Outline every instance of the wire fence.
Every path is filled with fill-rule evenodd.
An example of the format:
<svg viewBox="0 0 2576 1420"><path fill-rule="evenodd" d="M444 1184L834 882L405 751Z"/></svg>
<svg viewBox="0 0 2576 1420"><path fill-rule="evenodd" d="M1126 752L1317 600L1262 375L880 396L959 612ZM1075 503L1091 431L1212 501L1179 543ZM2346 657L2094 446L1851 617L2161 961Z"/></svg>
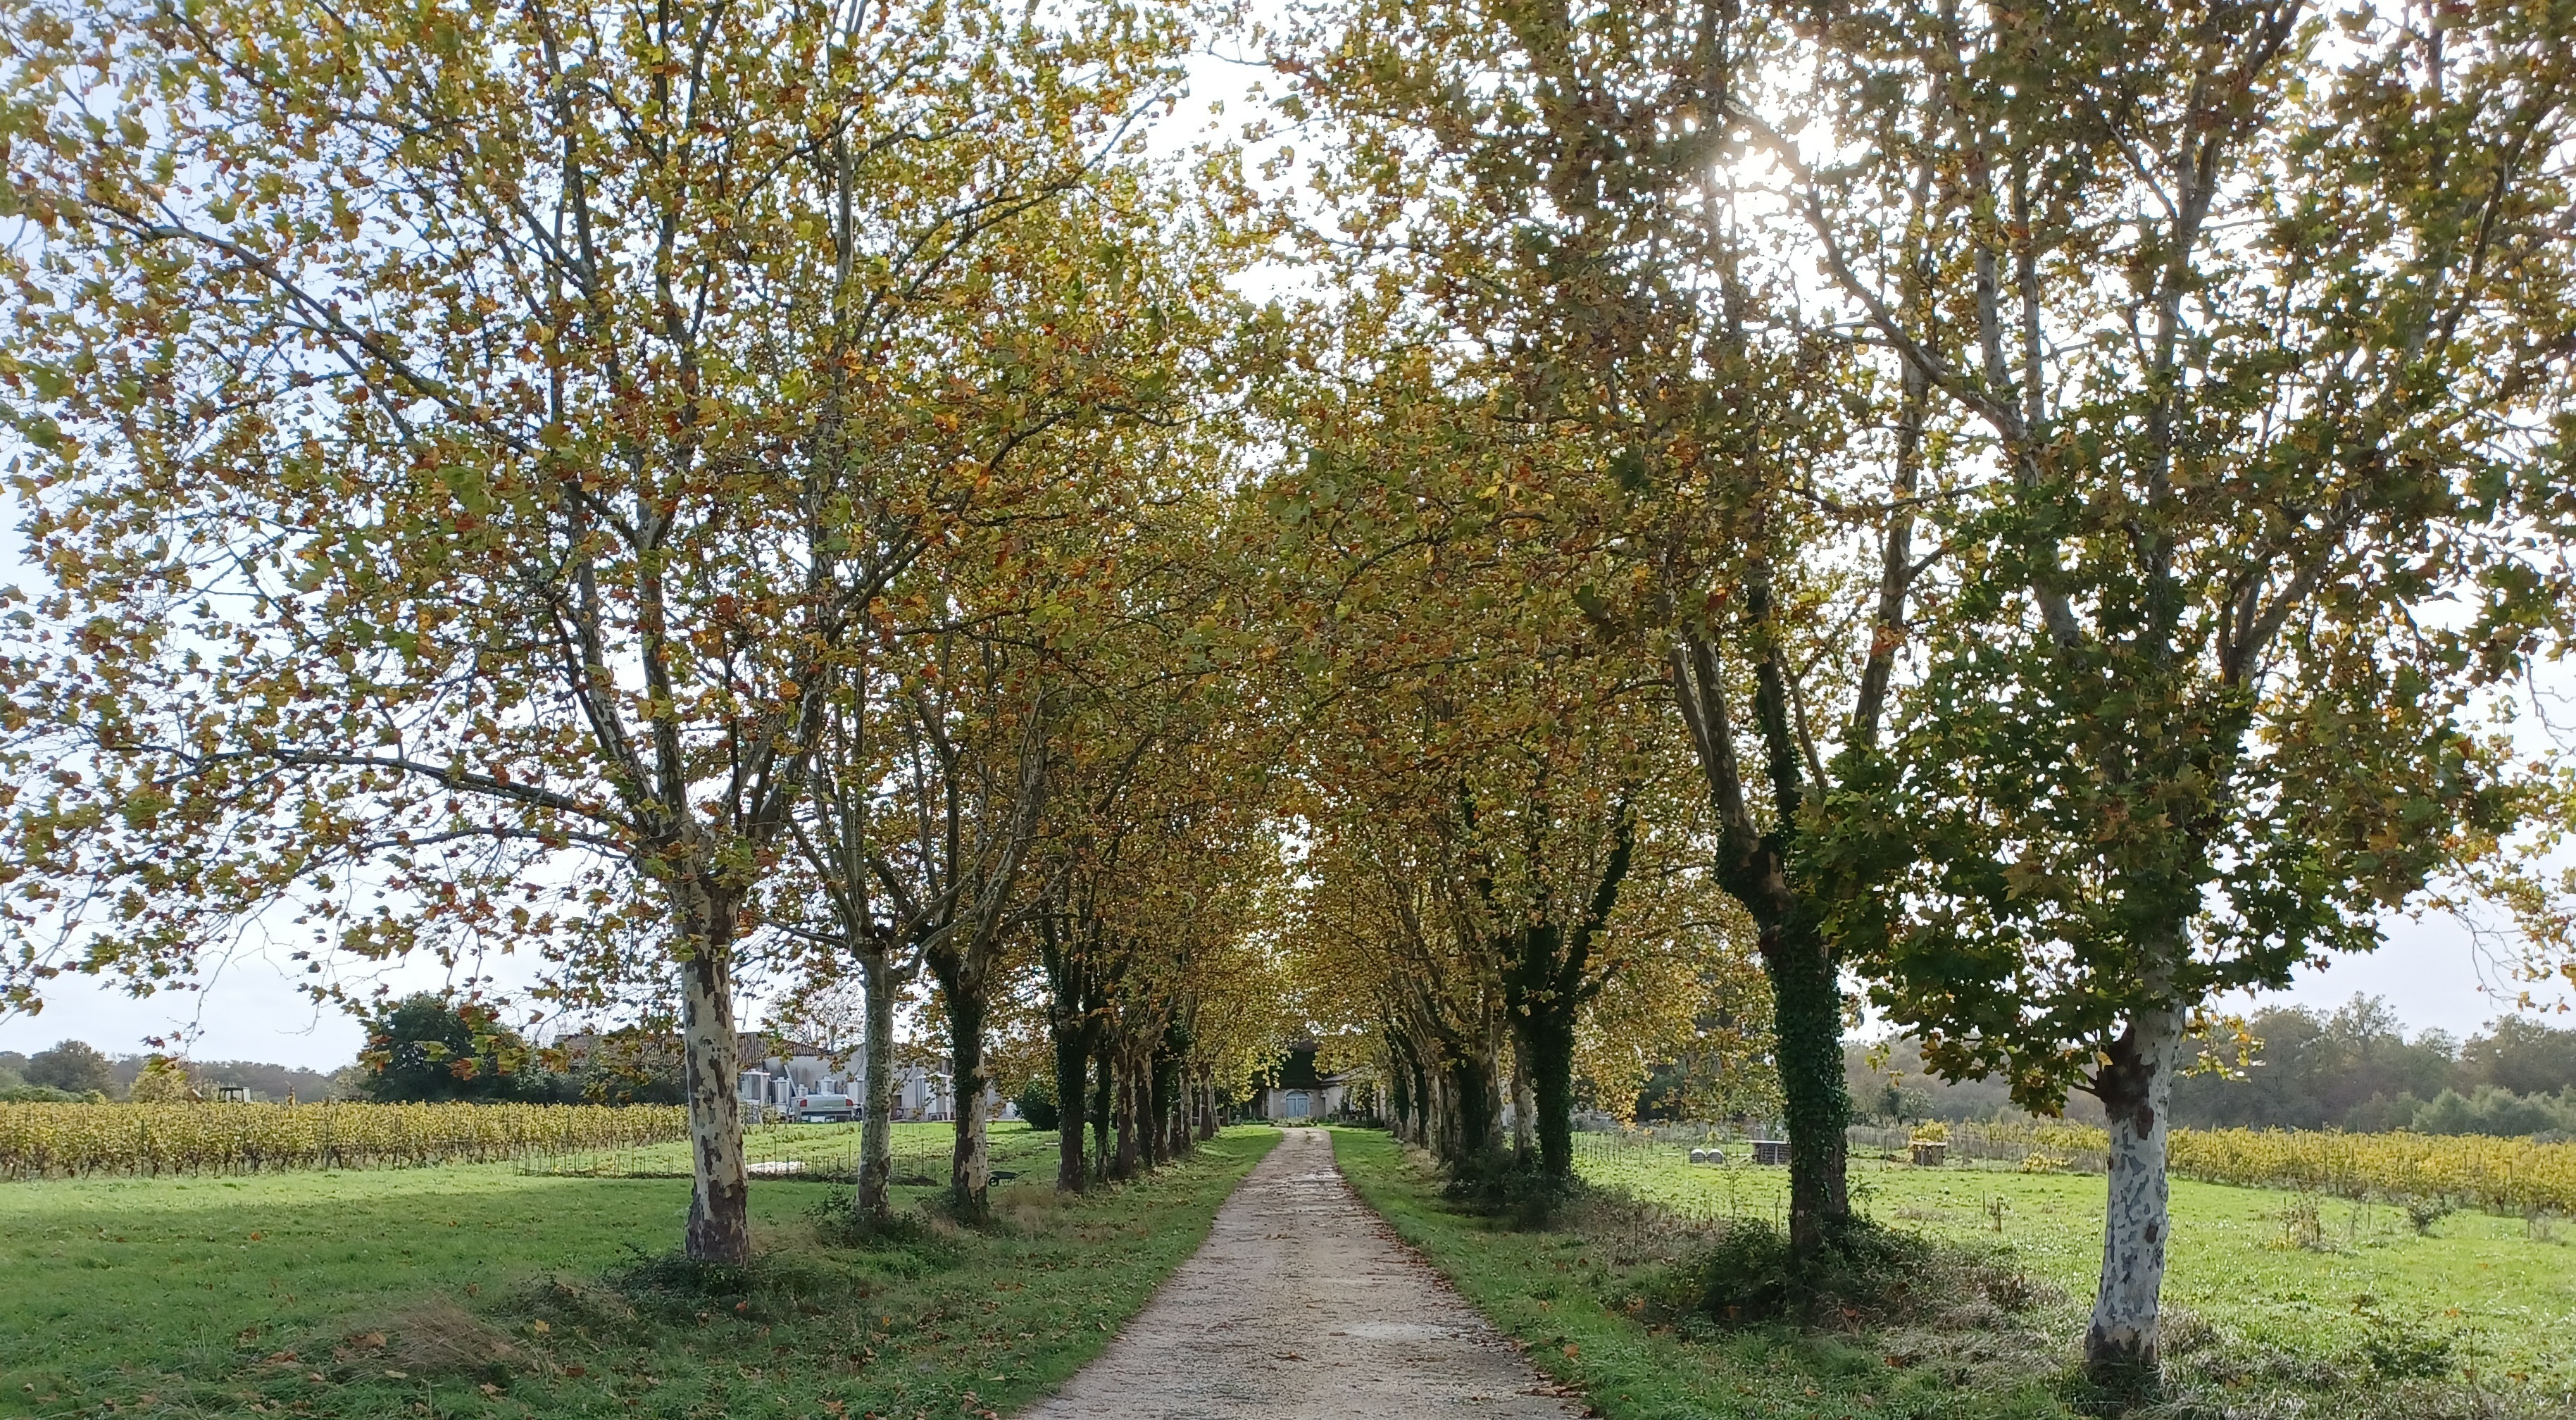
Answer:
<svg viewBox="0 0 2576 1420"><path fill-rule="evenodd" d="M1786 1141L1759 1127L1667 1126L1654 1129L1582 1130L1573 1136L1576 1171L1590 1182L1624 1192L1685 1226L1712 1227L1751 1220L1786 1229L1789 1195ZM1942 1151L1917 1156L1913 1131L1855 1125L1846 1135L1852 1158L1910 1163L1937 1160L1941 1167L1989 1167L2001 1163L2048 1172L2071 1171L2087 1163L2099 1172L2101 1150L2036 1129L1953 1127ZM1845 1182L1855 1214L1875 1220L1886 1197L1874 1174L1854 1170ZM2045 1152L2052 1143L2067 1153Z"/></svg>
<svg viewBox="0 0 2576 1420"><path fill-rule="evenodd" d="M862 1144L862 1126L855 1124L770 1124L746 1129L743 1142L748 1169L754 1178L850 1181L856 1178ZM689 1178L693 1165L687 1141L669 1144L626 1144L602 1148L568 1149L523 1157L519 1162L520 1172L541 1175L616 1178ZM946 1125L923 1129L896 1127L893 1154L895 1183L926 1183L945 1178L951 1145Z"/></svg>
<svg viewBox="0 0 2576 1420"><path fill-rule="evenodd" d="M744 1131L744 1147L748 1170L754 1179L854 1184L865 1130L860 1123L780 1124L757 1125ZM686 1178L692 1174L689 1146L684 1142L565 1150L521 1157L519 1171L530 1174L602 1178ZM899 1123L893 1126L891 1183L898 1187L932 1187L945 1184L950 1177L955 1135L951 1122ZM988 1154L995 1179L1009 1180L1043 1167L1051 1178L1057 1135L1002 1122L988 1133Z"/></svg>

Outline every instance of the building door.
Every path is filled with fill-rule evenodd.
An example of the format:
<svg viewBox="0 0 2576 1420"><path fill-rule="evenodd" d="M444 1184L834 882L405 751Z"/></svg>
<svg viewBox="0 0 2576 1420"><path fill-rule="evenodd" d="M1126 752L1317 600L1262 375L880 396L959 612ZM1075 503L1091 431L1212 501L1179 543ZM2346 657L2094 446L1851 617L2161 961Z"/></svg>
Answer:
<svg viewBox="0 0 2576 1420"><path fill-rule="evenodd" d="M1292 1090L1287 1093L1285 1117L1292 1119L1305 1119L1311 1116L1311 1098L1308 1092L1303 1090Z"/></svg>

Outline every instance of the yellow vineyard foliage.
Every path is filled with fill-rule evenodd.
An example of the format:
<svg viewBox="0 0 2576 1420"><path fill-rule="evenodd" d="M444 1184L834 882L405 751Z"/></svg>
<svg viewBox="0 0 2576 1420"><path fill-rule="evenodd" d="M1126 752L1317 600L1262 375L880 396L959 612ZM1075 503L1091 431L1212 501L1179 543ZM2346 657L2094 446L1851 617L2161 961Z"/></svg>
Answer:
<svg viewBox="0 0 2576 1420"><path fill-rule="evenodd" d="M2205 1181L2313 1190L2346 1197L2447 1198L2471 1206L2507 1212L2546 1210L2576 1213L2576 1143L2539 1143L2527 1139L2387 1133L2381 1134L2238 1129L2174 1132L2169 1143L2169 1165L2175 1174Z"/></svg>
<svg viewBox="0 0 2576 1420"><path fill-rule="evenodd" d="M2576 1214L2576 1144L2481 1136L2231 1129L2174 1131L2169 1138L2168 1168L2178 1177L2228 1184L2313 1191L2357 1199L2446 1199L2463 1206L2513 1213L2542 1210ZM1946 1131L1952 1160L2022 1161L2026 1169L2101 1172L2108 1141L2102 1128L2058 1121L1958 1123ZM1901 1131L1855 1128L1855 1143L1874 1148L1896 1148Z"/></svg>
<svg viewBox="0 0 2576 1420"><path fill-rule="evenodd" d="M686 1135L686 1110L676 1106L595 1106L515 1104L261 1104L189 1102L160 1104L0 1103L0 1177L15 1179L102 1174L142 1175L220 1173L326 1168L374 1168L507 1160L576 1150L638 1146L681 1138Z"/></svg>

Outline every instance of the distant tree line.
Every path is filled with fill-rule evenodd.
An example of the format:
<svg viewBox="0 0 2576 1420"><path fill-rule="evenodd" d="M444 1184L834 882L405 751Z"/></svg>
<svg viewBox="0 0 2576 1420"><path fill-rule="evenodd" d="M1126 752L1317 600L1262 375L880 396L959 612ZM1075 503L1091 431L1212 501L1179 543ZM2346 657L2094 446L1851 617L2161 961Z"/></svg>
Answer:
<svg viewBox="0 0 2576 1420"><path fill-rule="evenodd" d="M109 1058L84 1042L65 1039L51 1048L30 1055L17 1052L0 1052L0 1099L12 1102L106 1098L122 1092Z"/></svg>
<svg viewBox="0 0 2576 1420"><path fill-rule="evenodd" d="M2275 1128L2505 1135L2576 1133L2576 1032L2524 1016L2505 1016L2464 1040L2435 1028L2408 1035L2393 1009L2381 998L2357 996L2333 1012L2284 1005L2260 1010L2246 1021L2246 1042L2222 1035L2198 1046L2199 1069L2176 1079L2171 1105L2173 1124L2188 1128ZM1915 1041L1848 1046L1847 1076L1858 1115L1874 1122L2017 1118L2005 1084L1995 1081L1945 1082L1926 1073ZM2088 1096L2069 1097L2069 1117L2099 1112Z"/></svg>
<svg viewBox="0 0 2576 1420"><path fill-rule="evenodd" d="M388 1003L367 1020L368 1043L358 1060L332 1073L255 1061L170 1061L158 1055L128 1054L112 1057L81 1040L67 1039L34 1054L0 1050L0 1102L67 1102L137 1098L213 1098L220 1088L242 1086L256 1099L317 1101L336 1098L389 1102L680 1103L684 1091L676 1043L650 1031L632 1030L583 1038L572 1048L540 1049L478 1007L424 991ZM181 1082L175 1095L167 1085L138 1092L137 1081L155 1072L157 1063Z"/></svg>
<svg viewBox="0 0 2576 1420"><path fill-rule="evenodd" d="M132 1053L110 1056L81 1040L67 1039L34 1054L0 1050L0 1102L73 1101L92 1098L117 1100L135 1097L136 1083L166 1057ZM187 1090L210 1098L218 1088L241 1087L260 1100L318 1100L352 1092L354 1076L348 1069L338 1074L250 1060L188 1061L171 1064L183 1074Z"/></svg>

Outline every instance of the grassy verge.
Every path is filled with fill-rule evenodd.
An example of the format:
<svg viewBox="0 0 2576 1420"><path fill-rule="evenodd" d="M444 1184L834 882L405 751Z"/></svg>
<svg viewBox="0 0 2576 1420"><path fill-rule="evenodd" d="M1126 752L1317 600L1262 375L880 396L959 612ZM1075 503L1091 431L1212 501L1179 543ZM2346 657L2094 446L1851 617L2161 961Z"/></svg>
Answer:
<svg viewBox="0 0 2576 1420"><path fill-rule="evenodd" d="M1079 1369L1203 1238L1217 1205L1276 1139L1274 1130L1238 1128L1153 1178L1078 1199L1058 1199L1037 1167L994 1194L999 1221L990 1231L964 1232L931 1219L862 1248L819 1243L815 1213L846 1205L844 1190L793 1179L755 1181L751 1207L763 1261L747 1274L704 1274L668 1261L688 1206L683 1180L544 1176L501 1165L220 1179L62 1181L0 1185L0 1314L0 1414L419 1416L938 1416L1007 1411ZM1019 1129L996 1136L998 1162L1043 1159L1054 1139ZM898 1189L909 1204L933 1190Z"/></svg>
<svg viewBox="0 0 2576 1420"><path fill-rule="evenodd" d="M2387 1350L2399 1337L2439 1348L2462 1372L2564 1392L2576 1386L2576 1229L2551 1221L2461 1211L2432 1221L2420 1233L2404 1208L2280 1190L2175 1180L2170 1198L2174 1232L2165 1300L2185 1316L2191 1335L2208 1325L2276 1350L2346 1358ZM1849 1175L1857 1209L1883 1223L1954 1242L2007 1245L2018 1267L2073 1297L2089 1299L2099 1271L2104 1183L2101 1177L1959 1165L1930 1169L1855 1158ZM1658 1151L1621 1151L1584 1160L1582 1174L1692 1219L1785 1214L1785 1168L1692 1166L1682 1145Z"/></svg>
<svg viewBox="0 0 2576 1420"><path fill-rule="evenodd" d="M2000 1244L1989 1231L1977 1242L2036 1275L2026 1297L1998 1306L1992 1292L1964 1286L1913 1324L1824 1331L1771 1327L1720 1330L1653 1304L1669 1274L1703 1247L1725 1220L1692 1218L1617 1189L1599 1189L1554 1230L1515 1232L1448 1206L1434 1177L1383 1133L1337 1130L1337 1156L1356 1189L1557 1381L1581 1389L1607 1420L1762 1417L1766 1420L2056 1420L2084 1413L2086 1397L2074 1364L2084 1307L2045 1278L2062 1263L2031 1267L2022 1252L2043 1213L2036 1197L2009 1213ZM2208 1298L2210 1311L2181 1310L2167 1336L2174 1380L2165 1402L2145 1413L2163 1417L2335 1416L2340 1418L2565 1415L2566 1397L2538 1375L2520 1383L2461 1363L2459 1335L2369 1317L2383 1302L2340 1299L2364 1318L2364 1343L2345 1346L2340 1329L2282 1322L2272 1280L2259 1276ZM1956 1179L1948 1228L1965 1242L1969 1204L1984 1225L1982 1180ZM2485 1292L2472 1258L2445 1273L2453 1290ZM1901 1208L1934 1211L1924 1200L1894 1205L1882 1194L1874 1203L1895 1227L1920 1223L1887 1216ZM2397 1294L2385 1306L2420 1312L2424 1300ZM2070 1199L2063 1215L2070 1229L2083 1223Z"/></svg>

